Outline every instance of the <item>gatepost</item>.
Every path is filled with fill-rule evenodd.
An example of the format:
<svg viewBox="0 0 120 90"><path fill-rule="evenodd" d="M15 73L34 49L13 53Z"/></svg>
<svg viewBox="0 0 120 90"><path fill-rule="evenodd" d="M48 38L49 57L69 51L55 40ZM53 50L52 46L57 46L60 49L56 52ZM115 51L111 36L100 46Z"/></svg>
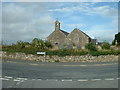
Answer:
<svg viewBox="0 0 120 90"><path fill-rule="evenodd" d="M43 62L46 62L46 53L44 52L37 52L37 54L44 55L43 60Z"/></svg>

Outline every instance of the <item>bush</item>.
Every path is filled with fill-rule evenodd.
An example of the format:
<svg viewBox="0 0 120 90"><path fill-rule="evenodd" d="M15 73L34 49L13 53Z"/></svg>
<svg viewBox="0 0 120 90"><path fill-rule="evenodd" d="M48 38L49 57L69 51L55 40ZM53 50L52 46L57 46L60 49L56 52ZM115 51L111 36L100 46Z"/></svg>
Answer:
<svg viewBox="0 0 120 90"><path fill-rule="evenodd" d="M93 51L89 53L93 56L106 55L116 55L120 54L120 51Z"/></svg>
<svg viewBox="0 0 120 90"><path fill-rule="evenodd" d="M73 56L86 55L88 54L88 51L87 50L83 50L73 49L69 50L65 49L61 50L56 50L52 51L48 50L40 50L33 47L29 47L22 49L18 48L17 50L15 47L8 46L4 46L2 49L2 51L10 52L11 53L20 52L28 54L35 54L39 51L40 52L46 52L47 55L51 56L55 55L60 56L71 56L69 55ZM89 51L89 54L94 56L105 55L116 55L120 54L120 51L111 50L107 50L95 51L91 50L93 51Z"/></svg>
<svg viewBox="0 0 120 90"><path fill-rule="evenodd" d="M57 63L61 61L57 60L55 60L56 63L57 61Z"/></svg>
<svg viewBox="0 0 120 90"><path fill-rule="evenodd" d="M52 55L64 56L68 56L72 55L75 56L80 55L84 55L88 54L88 51L82 50L78 50L72 49L70 50L65 49L61 50L57 50L51 51L47 51L47 55L53 56Z"/></svg>
<svg viewBox="0 0 120 90"><path fill-rule="evenodd" d="M102 49L110 49L110 44L107 42L103 42L102 47Z"/></svg>
<svg viewBox="0 0 120 90"><path fill-rule="evenodd" d="M112 43L113 45L117 44L115 45L120 46L120 32L117 33L119 34L115 34L115 37ZM117 43L116 44L116 42L117 42Z"/></svg>
<svg viewBox="0 0 120 90"><path fill-rule="evenodd" d="M85 48L91 51L97 51L97 49L95 45L96 44L90 43L89 43L85 45Z"/></svg>

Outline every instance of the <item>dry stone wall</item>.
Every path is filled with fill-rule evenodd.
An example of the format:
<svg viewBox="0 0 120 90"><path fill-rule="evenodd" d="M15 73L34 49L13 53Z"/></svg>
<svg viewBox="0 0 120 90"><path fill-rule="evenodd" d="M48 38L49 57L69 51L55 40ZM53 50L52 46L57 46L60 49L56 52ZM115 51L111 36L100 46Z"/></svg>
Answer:
<svg viewBox="0 0 120 90"><path fill-rule="evenodd" d="M94 56L89 55L75 56L66 56L62 57L58 56L48 56L47 54L46 58L46 62L102 62L117 61L118 59L118 55L108 55ZM27 54L27 55L24 53L14 53L2 52L1 50L0 55L0 57L4 59L8 59L23 60L30 60L39 61L43 62L43 56L37 55Z"/></svg>

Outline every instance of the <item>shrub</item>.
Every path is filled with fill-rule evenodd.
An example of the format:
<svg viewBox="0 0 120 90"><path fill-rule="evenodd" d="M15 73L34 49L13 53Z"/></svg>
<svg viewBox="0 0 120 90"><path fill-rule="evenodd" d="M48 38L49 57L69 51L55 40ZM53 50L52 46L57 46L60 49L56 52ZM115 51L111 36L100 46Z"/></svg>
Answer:
<svg viewBox="0 0 120 90"><path fill-rule="evenodd" d="M116 55L120 54L120 51L112 51L108 50L110 51L93 51L89 53L93 56L106 55Z"/></svg>
<svg viewBox="0 0 120 90"><path fill-rule="evenodd" d="M55 60L55 62L61 62L59 60Z"/></svg>
<svg viewBox="0 0 120 90"><path fill-rule="evenodd" d="M115 45L120 46L120 32L117 33L119 34L115 34L115 37L112 44L114 45L117 44ZM117 43L116 44L116 42L117 42Z"/></svg>
<svg viewBox="0 0 120 90"><path fill-rule="evenodd" d="M18 48L18 49L15 47L8 46L4 46L2 49L2 51L6 51L11 53L20 52L28 54L35 54L39 51L40 52L46 52L47 55L51 56L55 55L60 56L69 56L67 55L71 56L69 55L74 56L84 55L88 54L88 51L87 50L83 50L73 49L69 50L65 49L61 50L56 50L52 51L48 50L40 50L33 47L26 47L23 49ZM91 50L93 51L89 51L89 54L94 56L105 55L116 55L120 54L120 51L115 50L117 51L113 50L107 50L95 51Z"/></svg>
<svg viewBox="0 0 120 90"><path fill-rule="evenodd" d="M97 51L97 49L95 45L96 44L90 43L89 43L85 45L85 48L91 51Z"/></svg>
<svg viewBox="0 0 120 90"><path fill-rule="evenodd" d="M110 44L107 42L103 42L102 47L102 49L110 49Z"/></svg>

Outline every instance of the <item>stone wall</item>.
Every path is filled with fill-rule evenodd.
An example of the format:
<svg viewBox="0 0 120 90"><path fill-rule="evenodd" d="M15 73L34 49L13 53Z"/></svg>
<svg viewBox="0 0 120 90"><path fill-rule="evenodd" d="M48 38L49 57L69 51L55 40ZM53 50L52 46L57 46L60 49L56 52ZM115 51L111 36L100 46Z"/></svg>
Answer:
<svg viewBox="0 0 120 90"><path fill-rule="evenodd" d="M117 61L118 60L118 56L116 55L108 55L94 56L89 55L75 56L67 56L63 57L55 56L48 56L47 54L46 58L46 62L102 62ZM27 55L24 53L14 53L2 52L1 50L0 55L0 57L4 59L11 59L24 60L28 60L41 61L42 63L43 59L43 56L37 55L27 54Z"/></svg>
<svg viewBox="0 0 120 90"><path fill-rule="evenodd" d="M68 40L66 42L70 44L75 44L75 46L77 46L78 49L78 46L81 47L81 49L84 49L86 44L89 43L89 37L84 33L83 32L76 28L67 36ZM79 49L80 49L80 48Z"/></svg>

